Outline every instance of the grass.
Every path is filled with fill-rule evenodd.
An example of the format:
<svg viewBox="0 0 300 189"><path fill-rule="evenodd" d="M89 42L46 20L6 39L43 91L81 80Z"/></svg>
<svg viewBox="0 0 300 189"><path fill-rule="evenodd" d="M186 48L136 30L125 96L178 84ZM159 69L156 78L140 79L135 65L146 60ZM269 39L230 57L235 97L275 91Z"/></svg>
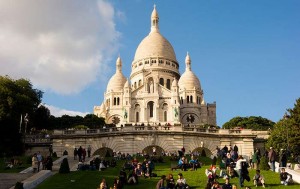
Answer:
<svg viewBox="0 0 300 189"><path fill-rule="evenodd" d="M12 166L14 167L9 169L5 167L8 165L6 164L12 159L10 158L3 158L1 162L0 160L0 172L3 173L17 173L31 166L31 157L27 156L21 156L16 158L21 162L23 163L20 165Z"/></svg>
<svg viewBox="0 0 300 189"><path fill-rule="evenodd" d="M72 172L68 174L60 174L58 173L51 177L47 179L35 189L97 189L102 179L105 178L110 188L113 184L114 178L118 176L119 172L124 161L117 161L117 167L113 168L109 168L104 171L80 171ZM208 168L211 162L208 158L200 160L206 164L196 171L187 171L183 172L181 170L173 171L170 170L171 164L169 158L165 158L165 163L156 163L154 172L159 176L149 179L139 178L139 184L135 185L125 185L124 189L154 189L161 175L167 175L171 172L176 180L178 172L182 172L191 188L196 189L205 188L207 179L204 172L206 168ZM298 189L300 185L296 184L285 186L280 185L279 178L279 174L271 171L260 171L265 178L266 184L266 188L279 189L279 188ZM252 181L249 182L245 181L245 187L248 186L255 188ZM250 178L254 178L255 170L249 170ZM238 178L231 179L232 184L238 185ZM224 179L219 179L220 184L224 183ZM261 186L258 188L262 188Z"/></svg>

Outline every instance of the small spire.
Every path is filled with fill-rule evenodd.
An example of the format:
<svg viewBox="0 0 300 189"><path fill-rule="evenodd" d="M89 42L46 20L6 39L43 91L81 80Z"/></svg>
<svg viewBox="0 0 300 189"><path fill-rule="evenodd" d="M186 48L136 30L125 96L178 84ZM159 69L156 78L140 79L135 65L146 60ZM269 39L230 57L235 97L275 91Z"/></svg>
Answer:
<svg viewBox="0 0 300 189"><path fill-rule="evenodd" d="M119 55L116 61L116 72L119 72L117 71L121 72L122 70L122 61L120 57L120 55Z"/></svg>
<svg viewBox="0 0 300 189"><path fill-rule="evenodd" d="M188 51L185 59L186 66L186 70L191 70L191 61Z"/></svg>
<svg viewBox="0 0 300 189"><path fill-rule="evenodd" d="M159 28L158 21L159 23L159 18L158 14L156 10L156 6L154 3L154 8L151 15L151 32L149 33L154 32L159 32Z"/></svg>

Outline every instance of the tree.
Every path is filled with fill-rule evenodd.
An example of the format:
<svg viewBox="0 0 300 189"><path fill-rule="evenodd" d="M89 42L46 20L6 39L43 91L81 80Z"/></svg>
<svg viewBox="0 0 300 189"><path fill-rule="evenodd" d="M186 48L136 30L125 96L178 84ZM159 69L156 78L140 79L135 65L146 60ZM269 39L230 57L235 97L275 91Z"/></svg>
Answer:
<svg viewBox="0 0 300 189"><path fill-rule="evenodd" d="M278 151L282 148L286 149L291 152L295 154L300 154L300 143L299 145L300 137L300 98L298 98L295 103L293 109L289 109L287 110L288 114L285 116L275 124L274 128L271 132L271 134L268 140L267 146L269 147L271 146L277 150Z"/></svg>
<svg viewBox="0 0 300 189"><path fill-rule="evenodd" d="M21 135L19 131L24 132L24 122L21 122L21 114L23 119L26 113L29 115L29 124L31 124L31 117L41 102L43 92L37 89L33 89L31 84L28 80L24 79L13 80L7 76L0 76L0 149L1 155L4 153L8 154L9 153L22 153L22 146Z"/></svg>
<svg viewBox="0 0 300 189"><path fill-rule="evenodd" d="M34 128L38 130L45 129L49 129L50 121L50 110L46 107L44 105L40 105L36 110L33 115L33 121L32 119L33 124L32 124Z"/></svg>
<svg viewBox="0 0 300 189"><path fill-rule="evenodd" d="M260 130L267 130L272 129L275 123L272 121L268 119L264 118L260 116L252 116L248 117L235 117L230 120L223 125L223 128L228 129L232 129L236 127L239 127L247 129Z"/></svg>

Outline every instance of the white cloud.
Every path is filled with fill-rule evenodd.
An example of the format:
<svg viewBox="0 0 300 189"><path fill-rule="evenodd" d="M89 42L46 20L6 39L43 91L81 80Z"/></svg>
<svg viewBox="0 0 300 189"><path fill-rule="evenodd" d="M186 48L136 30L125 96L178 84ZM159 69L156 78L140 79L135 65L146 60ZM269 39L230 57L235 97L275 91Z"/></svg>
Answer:
<svg viewBox="0 0 300 189"><path fill-rule="evenodd" d="M56 107L51 105L43 105L46 107L50 110L51 115L55 116L56 117L60 117L64 115L75 116L80 116L84 117L86 115L91 113L89 112L81 112L68 110L59 108L60 107Z"/></svg>
<svg viewBox="0 0 300 189"><path fill-rule="evenodd" d="M24 1L12 0L0 0L0 75L8 75L14 78L28 78L35 86L44 90L49 90L59 94L65 94L78 93L88 85L100 76L105 73L107 67L106 60L117 50L120 33L115 29L114 18L118 16L111 4L105 0L92 1L70 0L61 1L59 0L28 0Z"/></svg>

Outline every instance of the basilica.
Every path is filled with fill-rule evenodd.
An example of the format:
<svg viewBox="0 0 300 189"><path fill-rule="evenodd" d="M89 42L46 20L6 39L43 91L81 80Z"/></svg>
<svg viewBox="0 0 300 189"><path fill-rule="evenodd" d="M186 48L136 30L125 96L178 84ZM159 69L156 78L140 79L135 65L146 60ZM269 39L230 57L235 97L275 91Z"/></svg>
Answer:
<svg viewBox="0 0 300 189"><path fill-rule="evenodd" d="M115 123L117 126L131 124L170 125L216 125L216 103L206 103L199 79L192 71L192 63L190 55L187 53L185 60L185 70L183 74L179 74L179 68L182 64L177 61L175 52L171 44L159 31L159 16L155 6L151 15L151 26L150 33L141 41L136 50L134 58L131 65L131 73L128 79L122 74L122 61L120 56L116 61L116 71L109 81L104 96L102 104L94 107L94 114L105 119L106 123Z"/></svg>

